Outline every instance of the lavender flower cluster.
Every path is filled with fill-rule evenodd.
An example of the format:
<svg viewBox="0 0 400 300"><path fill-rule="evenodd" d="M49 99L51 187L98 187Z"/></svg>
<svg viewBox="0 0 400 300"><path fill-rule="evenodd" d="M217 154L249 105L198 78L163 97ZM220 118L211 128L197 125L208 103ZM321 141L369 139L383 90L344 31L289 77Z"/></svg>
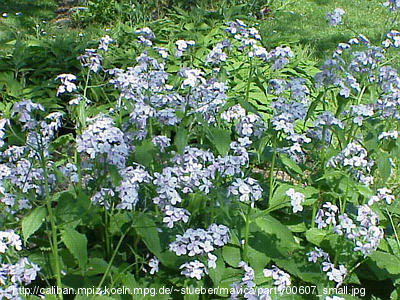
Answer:
<svg viewBox="0 0 400 300"><path fill-rule="evenodd" d="M31 262L25 257L20 258L16 263L12 263L8 256L7 263L3 262L0 267L0 298L5 299L16 300L21 299L19 294L21 285L28 285L35 280L40 269L37 265ZM0 231L0 253L4 254L10 252L11 248L17 251L22 251L22 243L19 236L12 229L7 231Z"/></svg>

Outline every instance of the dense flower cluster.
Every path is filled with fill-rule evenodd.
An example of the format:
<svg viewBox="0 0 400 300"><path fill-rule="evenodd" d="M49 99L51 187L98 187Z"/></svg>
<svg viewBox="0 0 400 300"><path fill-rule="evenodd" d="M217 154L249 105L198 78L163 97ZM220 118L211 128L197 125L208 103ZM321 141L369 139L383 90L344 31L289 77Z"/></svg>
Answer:
<svg viewBox="0 0 400 300"><path fill-rule="evenodd" d="M9 259L1 264L0 269L0 298L16 300L21 299L19 295L20 291L20 286L24 285L28 285L37 278L37 274L40 269L37 265L29 261L26 257L22 257L15 263L11 263ZM4 253L10 250L10 246L17 251L22 250L22 244L19 236L14 231L10 230L8 231L0 231L0 253Z"/></svg>
<svg viewBox="0 0 400 300"><path fill-rule="evenodd" d="M123 168L125 165L125 161L128 154L129 148L124 139L124 133L118 128L113 126L114 124L111 118L103 115L100 115L95 118L85 131L81 135L77 137L77 151L80 153L85 153L89 155L90 159L94 160L96 158L101 162L105 161L119 168Z"/></svg>
<svg viewBox="0 0 400 300"><path fill-rule="evenodd" d="M383 229L378 227L379 220L378 219L378 215L371 210L367 205L358 206L358 210L356 220L358 224L357 226L352 219L347 216L347 214L339 215L339 224L333 228L334 232L340 235L343 235L347 238L355 243L354 251L359 251L365 256L369 255L376 250L380 241L383 237Z"/></svg>
<svg viewBox="0 0 400 300"><path fill-rule="evenodd" d="M254 202L260 199L262 195L262 190L255 179L251 178L247 178L243 179L237 178L228 189L228 196L231 195L239 196L239 201L247 203L251 203L252 206L254 206Z"/></svg>
<svg viewBox="0 0 400 300"><path fill-rule="evenodd" d="M350 143L337 155L333 157L327 162L327 166L330 166L334 168L339 167L343 167L347 168L354 177L359 181L366 185L372 184L374 179L370 174L371 168L375 163L369 158L366 150L360 144L355 141Z"/></svg>
<svg viewBox="0 0 400 300"><path fill-rule="evenodd" d="M293 210L293 213L296 213L303 210L303 208L301 204L304 202L305 198L305 197L302 193L296 192L292 187L285 192L286 195L290 197L291 201L291 205Z"/></svg>
<svg viewBox="0 0 400 300"><path fill-rule="evenodd" d="M177 256L184 255L192 256L205 254L214 251L217 247L221 247L227 243L229 239L229 229L223 225L211 224L207 230L201 229L187 229L183 235L177 235L175 241L170 244L170 250L174 252Z"/></svg>

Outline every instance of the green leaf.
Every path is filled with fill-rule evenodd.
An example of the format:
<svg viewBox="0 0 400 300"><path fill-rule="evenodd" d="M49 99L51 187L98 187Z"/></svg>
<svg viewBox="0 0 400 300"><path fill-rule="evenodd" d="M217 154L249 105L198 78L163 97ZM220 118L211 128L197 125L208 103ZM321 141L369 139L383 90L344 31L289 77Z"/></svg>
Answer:
<svg viewBox="0 0 400 300"><path fill-rule="evenodd" d="M303 174L303 172L302 170L295 162L285 155L280 155L280 160L286 167L295 172L299 174Z"/></svg>
<svg viewBox="0 0 400 300"><path fill-rule="evenodd" d="M239 247L227 246L226 246L222 248L222 255L225 262L229 265L236 268L241 260L241 252Z"/></svg>
<svg viewBox="0 0 400 300"><path fill-rule="evenodd" d="M176 133L175 140L175 144L179 153L183 153L183 149L184 149L188 142L188 131L184 128L178 128L177 135Z"/></svg>
<svg viewBox="0 0 400 300"><path fill-rule="evenodd" d="M210 135L209 137L210 141L214 144L218 151L221 155L225 156L227 155L230 148L231 138L230 139L231 133L229 130L214 127L210 129Z"/></svg>
<svg viewBox="0 0 400 300"><path fill-rule="evenodd" d="M280 253L286 255L290 252L294 250L299 248L299 246L296 242L292 233L288 228L279 221L273 217L269 215L265 215L256 219L255 222L261 231L271 236L274 241L276 248Z"/></svg>
<svg viewBox="0 0 400 300"><path fill-rule="evenodd" d="M151 141L145 141L140 145L136 146L135 153L135 161L145 166L150 166L154 156L155 150L154 146Z"/></svg>
<svg viewBox="0 0 400 300"><path fill-rule="evenodd" d="M377 166L379 172L382 177L382 178L385 183L391 174L392 170L389 158L390 157L386 154L384 154L379 157L376 162Z"/></svg>
<svg viewBox="0 0 400 300"><path fill-rule="evenodd" d="M308 230L307 229L306 236L307 241L308 241L318 246L320 246L320 244L324 239L326 235L326 233L324 230L316 228L312 228Z"/></svg>
<svg viewBox="0 0 400 300"><path fill-rule="evenodd" d="M61 231L61 239L67 248L75 258L78 262L80 267L82 268L86 265L87 261L87 239L85 235L80 233L74 229L70 228Z"/></svg>
<svg viewBox="0 0 400 300"><path fill-rule="evenodd" d="M269 213L273 210L279 209L286 206L290 206L289 198L288 197L285 193L288 189L293 188L294 188L294 186L287 184L281 184L275 191L273 194L272 199L269 200L269 209L270 207ZM287 198L287 201L285 201L285 198Z"/></svg>
<svg viewBox="0 0 400 300"><path fill-rule="evenodd" d="M24 239L25 243L31 235L37 231L44 222L44 218L46 217L46 209L43 207L37 207L27 216L23 218L22 223L22 231Z"/></svg>
<svg viewBox="0 0 400 300"><path fill-rule="evenodd" d="M397 257L391 254L381 251L375 251L370 255L370 259L374 262L375 262L378 267L385 270L389 273L395 275L399 275L400 273L400 259Z"/></svg>
<svg viewBox="0 0 400 300"><path fill-rule="evenodd" d="M141 237L149 250L155 255L159 257L162 250L159 236L155 223L151 218L144 214L138 214L135 218L135 227L138 233Z"/></svg>

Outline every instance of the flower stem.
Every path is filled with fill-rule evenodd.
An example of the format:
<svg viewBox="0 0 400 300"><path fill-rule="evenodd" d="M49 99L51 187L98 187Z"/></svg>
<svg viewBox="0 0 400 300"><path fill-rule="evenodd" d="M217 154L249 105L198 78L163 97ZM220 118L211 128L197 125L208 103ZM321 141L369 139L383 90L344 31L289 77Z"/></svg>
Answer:
<svg viewBox="0 0 400 300"><path fill-rule="evenodd" d="M55 222L55 218L53 213L53 209L51 206L51 201L48 182L48 176L47 171L46 160L42 149L40 154L42 166L44 180L46 197L46 205L50 221L51 231L51 237L49 237L49 240L52 252L55 262L54 269L55 267L54 274L55 279L58 287L62 288L61 276L60 265L60 258L58 252L57 228ZM57 295L59 299L63 299L62 293Z"/></svg>
<svg viewBox="0 0 400 300"><path fill-rule="evenodd" d="M272 199L274 178L273 175L275 165L276 157L276 135L274 135L273 138L272 142L273 150L271 163L269 175L269 193L267 201L267 207L268 205L268 204L271 200Z"/></svg>
<svg viewBox="0 0 400 300"><path fill-rule="evenodd" d="M248 260L248 248L249 232L250 218L251 206L249 205L247 213L245 217L245 238L243 250L243 260L247 262Z"/></svg>

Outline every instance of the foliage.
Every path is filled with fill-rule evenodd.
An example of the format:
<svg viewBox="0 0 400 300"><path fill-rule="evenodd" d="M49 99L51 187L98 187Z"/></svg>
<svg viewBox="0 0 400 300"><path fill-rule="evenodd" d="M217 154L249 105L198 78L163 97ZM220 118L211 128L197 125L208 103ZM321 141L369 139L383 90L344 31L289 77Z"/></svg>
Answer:
<svg viewBox="0 0 400 300"><path fill-rule="evenodd" d="M46 23L33 30L29 26L19 33L12 29L12 19L2 24L8 31L2 36L0 126L0 204L2 208L0 223L0 296L13 299L16 291L26 299L37 299L20 287L40 287L43 295L50 286L74 289L89 288L74 299L124 299L137 297L109 292L113 288L141 288L153 297L168 286L175 289L157 297L168 299L230 298L265 299L397 299L400 292L399 187L399 106L400 76L392 66L398 51L400 34L395 31L375 36L372 42L361 33L345 35L323 63L312 59L310 49L294 45L293 40L281 35L275 40L269 35L268 22L257 25L254 16L262 4L256 1L243 14L241 2L222 3L221 9L205 1L186 8L178 1L172 11L157 2L137 2L137 11L128 9L128 1L87 1L88 10L80 10L75 17L84 25L117 21L116 27L105 32L98 28L80 35L81 29L58 29ZM338 26L348 15L329 8L325 22ZM282 17L286 8L278 1L270 1L271 18ZM202 295L184 295L186 290L197 288L226 288ZM91 288L102 288L104 295L87 295ZM353 294L342 294L344 286ZM137 26L139 22L147 22L147 27ZM160 9L152 21L154 8Z"/></svg>

